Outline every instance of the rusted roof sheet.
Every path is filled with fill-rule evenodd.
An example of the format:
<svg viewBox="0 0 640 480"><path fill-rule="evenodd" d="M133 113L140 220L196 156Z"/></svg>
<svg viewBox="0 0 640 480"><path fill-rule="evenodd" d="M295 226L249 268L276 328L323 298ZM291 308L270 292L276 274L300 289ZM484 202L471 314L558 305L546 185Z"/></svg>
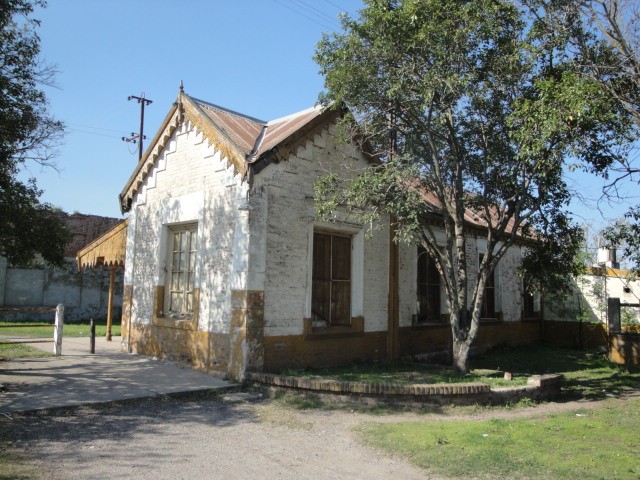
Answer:
<svg viewBox="0 0 640 480"><path fill-rule="evenodd" d="M322 113L322 108L314 107L281 118L269 121L260 120L195 98L191 98L217 127L248 157L256 158L280 144Z"/></svg>
<svg viewBox="0 0 640 480"><path fill-rule="evenodd" d="M484 211L475 211L469 208L465 208L464 215L464 221L468 223L470 226L484 229L488 228L488 223L485 217ZM432 192L421 189L420 190L422 198L428 203L432 205L437 209L442 209L442 204L436 195ZM496 206L490 208L491 221L493 226L498 225L500 214ZM515 222L514 218L510 218L503 233L510 234L514 231ZM520 231L515 234L519 237L521 237L521 233Z"/></svg>
<svg viewBox="0 0 640 480"><path fill-rule="evenodd" d="M107 266L124 266L126 245L127 225L127 219L123 221L83 248L78 252L76 258L79 269L84 268L91 268L104 265Z"/></svg>
<svg viewBox="0 0 640 480"><path fill-rule="evenodd" d="M256 155L260 155L270 150L284 141L317 117L322 113L321 107L313 107L288 116L268 122L264 137L258 150Z"/></svg>
<svg viewBox="0 0 640 480"><path fill-rule="evenodd" d="M217 127L247 156L252 152L256 142L267 122L250 117L198 99L191 98Z"/></svg>

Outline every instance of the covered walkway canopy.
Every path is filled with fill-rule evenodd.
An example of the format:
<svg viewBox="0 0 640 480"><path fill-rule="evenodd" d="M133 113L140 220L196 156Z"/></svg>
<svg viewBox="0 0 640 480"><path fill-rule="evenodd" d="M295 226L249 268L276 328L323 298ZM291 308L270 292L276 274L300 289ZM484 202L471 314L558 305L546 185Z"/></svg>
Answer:
<svg viewBox="0 0 640 480"><path fill-rule="evenodd" d="M127 229L127 219L123 221L83 248L78 253L76 258L79 269L88 268L93 268L105 266L110 267L110 275L108 305L107 318L107 340L111 340L112 311L113 303L115 276L115 270L119 267L124 267L125 257Z"/></svg>

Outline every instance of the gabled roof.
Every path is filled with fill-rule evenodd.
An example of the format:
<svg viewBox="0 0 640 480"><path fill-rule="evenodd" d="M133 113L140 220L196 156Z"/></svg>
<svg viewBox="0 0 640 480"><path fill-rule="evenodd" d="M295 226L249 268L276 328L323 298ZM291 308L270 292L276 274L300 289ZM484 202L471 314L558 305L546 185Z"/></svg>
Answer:
<svg viewBox="0 0 640 480"><path fill-rule="evenodd" d="M257 165L253 173L257 173L272 161L286 160L290 154L321 126L334 120L340 113L339 111L314 107L271 121L260 120L190 96L181 91L178 97L120 195L120 205L123 213L129 210L133 198L154 166L157 158L175 130L185 120L189 120L220 153L238 174L246 175L251 165Z"/></svg>
<svg viewBox="0 0 640 480"><path fill-rule="evenodd" d="M219 127L250 160L257 158L265 152L273 148L315 118L322 114L322 109L318 107L313 107L276 120L266 121L247 116L204 101L192 98L193 102L202 110L213 123Z"/></svg>

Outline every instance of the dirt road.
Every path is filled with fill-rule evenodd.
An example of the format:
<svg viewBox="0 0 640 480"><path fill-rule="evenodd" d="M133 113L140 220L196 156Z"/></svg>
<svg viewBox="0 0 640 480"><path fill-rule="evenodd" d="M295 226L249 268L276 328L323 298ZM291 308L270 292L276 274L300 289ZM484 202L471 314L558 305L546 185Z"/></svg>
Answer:
<svg viewBox="0 0 640 480"><path fill-rule="evenodd" d="M24 478L63 479L271 479L385 479L436 479L425 472L413 467L404 459L394 458L359 443L353 428L364 422L435 421L459 420L478 421L494 418L524 418L625 401L612 399L596 402L584 401L542 404L529 408L507 409L502 408L490 409L456 408L428 413L396 413L381 415L345 410L298 410L279 401L263 400L254 396L240 393L212 398L186 399L157 398L139 401L21 415L16 415L11 419L0 417L0 439L9 441L9 448L27 457L32 468ZM628 396L637 397L640 392L629 392Z"/></svg>
<svg viewBox="0 0 640 480"><path fill-rule="evenodd" d="M423 479L429 477L403 460L390 458L382 453L358 444L351 429L348 412L298 412L274 407L272 403L234 402L217 399L192 400L157 399L138 402L33 414L0 420L0 426L12 441L11 445L31 458L35 476L50 479L296 479Z"/></svg>

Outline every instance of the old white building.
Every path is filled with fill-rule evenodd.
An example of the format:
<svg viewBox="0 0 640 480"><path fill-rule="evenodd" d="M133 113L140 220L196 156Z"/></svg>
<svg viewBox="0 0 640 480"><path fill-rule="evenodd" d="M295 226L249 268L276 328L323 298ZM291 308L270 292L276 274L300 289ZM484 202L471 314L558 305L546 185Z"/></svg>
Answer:
<svg viewBox="0 0 640 480"><path fill-rule="evenodd" d="M343 219L328 223L316 220L312 188L317 177L331 171L345 173L344 165L365 167L369 160L353 146L338 142L336 128L337 112L313 108L267 123L188 96L182 91L120 195L122 211L129 213L126 252L123 315L123 339L129 350L187 361L197 368L226 372L240 380L248 370L266 371L336 364L355 360L396 358L400 356L423 354L449 354L450 333L440 281L427 256L414 246L394 245L388 221L367 237L362 226ZM523 301L521 282L516 274L521 252L517 245L508 252L493 276L477 346L481 349L497 344L531 343L540 339L538 307L530 299ZM481 238L469 238L469 254L476 264L486 245Z"/></svg>

